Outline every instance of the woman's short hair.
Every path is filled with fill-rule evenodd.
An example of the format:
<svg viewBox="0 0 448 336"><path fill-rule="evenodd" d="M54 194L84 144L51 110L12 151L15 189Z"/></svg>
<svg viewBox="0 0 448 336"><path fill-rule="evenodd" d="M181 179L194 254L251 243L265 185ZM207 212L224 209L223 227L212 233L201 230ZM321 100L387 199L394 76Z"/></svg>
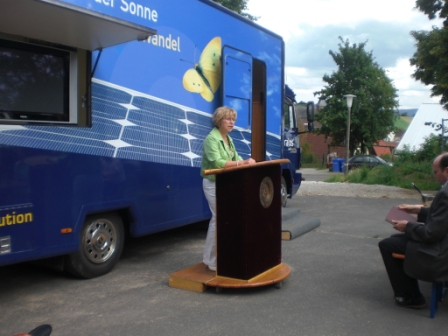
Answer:
<svg viewBox="0 0 448 336"><path fill-rule="evenodd" d="M237 113L235 109L226 106L222 106L217 108L213 114L212 120L214 125L218 128L220 125L222 120L227 117L234 118L236 121L237 115Z"/></svg>

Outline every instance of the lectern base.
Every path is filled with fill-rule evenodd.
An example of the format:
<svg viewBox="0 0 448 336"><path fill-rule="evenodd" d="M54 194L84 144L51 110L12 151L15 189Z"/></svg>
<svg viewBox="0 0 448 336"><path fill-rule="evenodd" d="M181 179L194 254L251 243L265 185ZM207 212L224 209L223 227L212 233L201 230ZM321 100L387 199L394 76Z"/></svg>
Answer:
<svg viewBox="0 0 448 336"><path fill-rule="evenodd" d="M169 286L176 288L184 289L199 292L206 292L207 286L219 288L244 288L266 286L279 283L285 279L290 275L291 271L290 267L282 263L248 280L243 280L218 276L213 272L208 269L204 263L201 263L173 273L169 277Z"/></svg>

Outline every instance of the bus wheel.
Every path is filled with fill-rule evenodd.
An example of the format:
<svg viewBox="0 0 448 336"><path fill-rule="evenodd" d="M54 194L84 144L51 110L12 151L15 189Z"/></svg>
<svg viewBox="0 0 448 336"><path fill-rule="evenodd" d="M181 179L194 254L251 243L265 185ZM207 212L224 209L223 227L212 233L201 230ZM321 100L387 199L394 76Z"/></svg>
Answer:
<svg viewBox="0 0 448 336"><path fill-rule="evenodd" d="M281 197L281 201L282 207L285 207L287 202L287 195L288 197L287 190L287 186L285 178L282 175L281 180L281 191L280 193Z"/></svg>
<svg viewBox="0 0 448 336"><path fill-rule="evenodd" d="M93 278L110 272L119 259L123 248L124 238L124 231L121 217L113 213L106 213L88 217L84 222L81 234L80 249L66 257L65 268L69 273L82 278Z"/></svg>

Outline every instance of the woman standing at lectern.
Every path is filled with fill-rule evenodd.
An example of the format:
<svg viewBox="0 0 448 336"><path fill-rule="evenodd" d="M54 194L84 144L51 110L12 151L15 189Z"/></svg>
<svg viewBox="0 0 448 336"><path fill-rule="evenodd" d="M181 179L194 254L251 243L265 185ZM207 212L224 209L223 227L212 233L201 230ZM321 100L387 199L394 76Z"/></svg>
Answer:
<svg viewBox="0 0 448 336"><path fill-rule="evenodd" d="M215 127L211 131L205 139L203 145L203 149L201 171L201 175L203 178L203 187L204 193L209 205L212 215L209 225L203 253L203 263L212 271L216 271L216 237L215 233L216 227L216 198L215 175L204 176L204 170L234 167L241 165L252 164L257 162L251 158L244 160L237 153L232 140L228 133L232 131L237 117L237 112L232 108L224 106L216 109L213 115L212 120Z"/></svg>

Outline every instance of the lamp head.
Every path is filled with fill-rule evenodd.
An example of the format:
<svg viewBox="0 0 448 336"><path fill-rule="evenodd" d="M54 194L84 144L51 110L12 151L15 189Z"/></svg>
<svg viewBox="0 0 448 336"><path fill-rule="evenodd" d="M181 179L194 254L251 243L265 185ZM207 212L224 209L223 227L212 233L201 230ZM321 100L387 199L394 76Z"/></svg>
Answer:
<svg viewBox="0 0 448 336"><path fill-rule="evenodd" d="M345 97L343 98L346 98L347 106L349 108L353 107L352 106L353 100L354 97L355 99L356 95L348 94L343 96Z"/></svg>

